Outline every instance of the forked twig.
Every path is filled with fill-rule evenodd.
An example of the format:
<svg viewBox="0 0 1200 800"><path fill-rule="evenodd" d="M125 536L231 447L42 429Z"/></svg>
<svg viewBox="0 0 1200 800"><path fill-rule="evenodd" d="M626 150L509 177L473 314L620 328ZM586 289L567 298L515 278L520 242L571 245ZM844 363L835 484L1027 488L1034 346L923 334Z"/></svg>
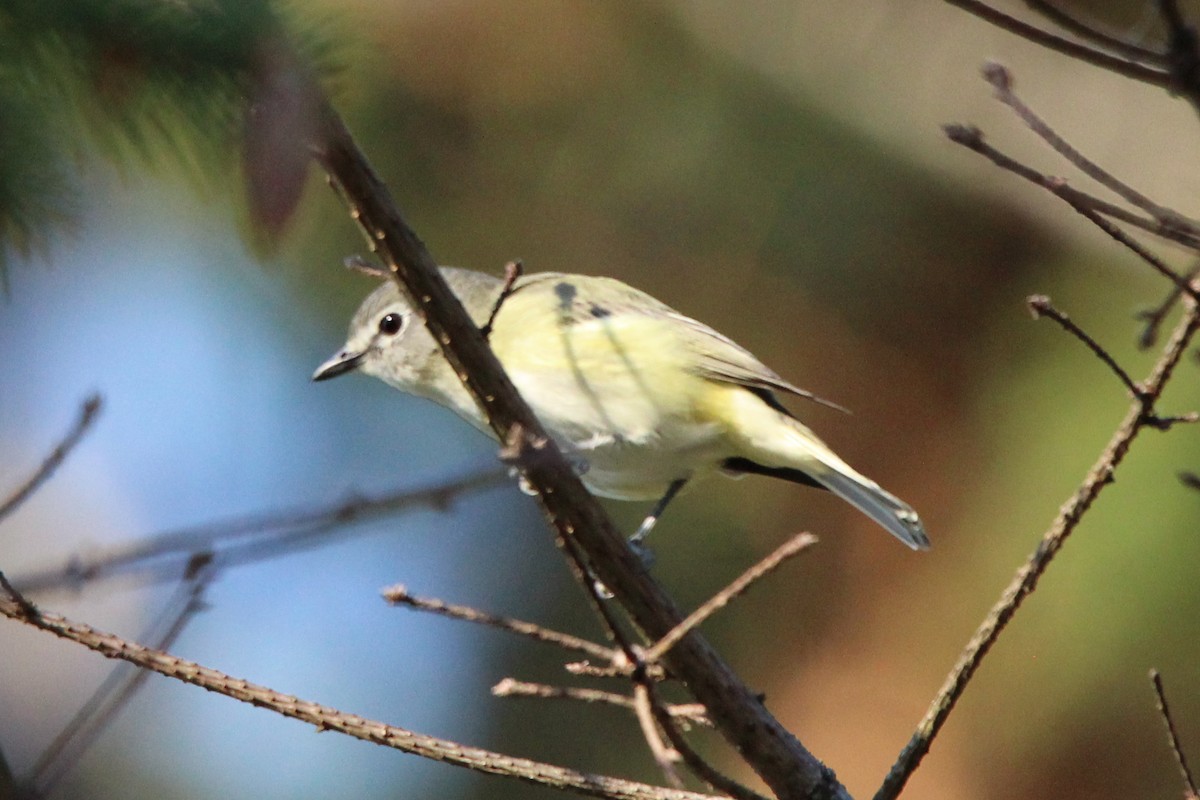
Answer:
<svg viewBox="0 0 1200 800"><path fill-rule="evenodd" d="M1149 674L1157 699L1157 706L1167 731L1168 740L1184 783L1188 800L1194 800L1200 796L1182 748L1176 727L1166 699L1160 673L1155 669L1151 669Z"/></svg>
<svg viewBox="0 0 1200 800"><path fill-rule="evenodd" d="M788 559L802 552L817 542L817 537L806 532L795 535L716 594L690 614L673 629L645 651L644 660L649 663L657 662L680 640L714 613L743 593L757 581L768 575Z"/></svg>
<svg viewBox="0 0 1200 800"><path fill-rule="evenodd" d="M1190 297L1185 302L1185 312L1147 380L1142 383L1145 400L1135 401L1080 487L1062 507L1034 552L1016 574L972 637L932 703L875 796L875 800L894 800L924 756L981 663L1009 621L1036 586L1040 578L1088 509L1112 479L1115 470L1125 458L1133 441L1144 428L1151 425L1145 412L1145 403L1155 403L1200 326L1200 305Z"/></svg>
<svg viewBox="0 0 1200 800"><path fill-rule="evenodd" d="M575 581L583 590L590 607L610 640L616 643L624 662L632 668L642 663L640 650L626 633L616 615L614 607L601 593L608 590L601 587L587 555L578 541L572 526L568 525L563 529L554 526L556 544L563 550ZM524 474L524 470L536 467L547 454L555 452L554 444L548 437L532 435L521 423L515 423L510 428L504 443L498 454L502 462L515 466Z"/></svg>
<svg viewBox="0 0 1200 800"><path fill-rule="evenodd" d="M0 504L0 520L1 522L31 496L53 474L93 425L103 407L102 395L92 394L82 403L78 417L65 436L44 460L31 477Z"/></svg>
<svg viewBox="0 0 1200 800"><path fill-rule="evenodd" d="M404 605L418 610L500 629L538 642L550 644L612 663L617 655L617 651L582 638L549 629L537 624L512 618L490 614L468 606L447 603L438 599L417 597L410 594L403 585L396 585L383 590L382 595L387 602L393 605Z"/></svg>

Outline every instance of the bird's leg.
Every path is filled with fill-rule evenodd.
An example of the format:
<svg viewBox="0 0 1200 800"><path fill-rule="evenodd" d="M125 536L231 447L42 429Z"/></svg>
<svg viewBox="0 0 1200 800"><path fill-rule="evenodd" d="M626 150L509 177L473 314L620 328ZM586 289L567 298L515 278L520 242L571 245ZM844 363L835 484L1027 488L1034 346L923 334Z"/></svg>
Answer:
<svg viewBox="0 0 1200 800"><path fill-rule="evenodd" d="M649 514L643 521L636 532L627 541L636 548L640 547L663 513L668 505L687 483L687 479L683 478L674 481L669 485L665 493L657 502Z"/></svg>

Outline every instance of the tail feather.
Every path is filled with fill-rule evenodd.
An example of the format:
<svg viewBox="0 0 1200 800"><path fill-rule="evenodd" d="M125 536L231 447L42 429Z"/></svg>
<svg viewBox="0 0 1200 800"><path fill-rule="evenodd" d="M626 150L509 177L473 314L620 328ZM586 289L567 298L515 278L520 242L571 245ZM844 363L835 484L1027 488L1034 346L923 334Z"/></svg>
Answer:
<svg viewBox="0 0 1200 800"><path fill-rule="evenodd" d="M723 462L724 469L734 472L751 472L824 487L854 506L914 550L929 550L930 543L920 519L913 508L849 466L810 430L771 399L731 386L722 398L728 405L720 408L716 416L739 422L730 430L738 453Z"/></svg>
<svg viewBox="0 0 1200 800"><path fill-rule="evenodd" d="M812 477L832 492L856 507L914 550L926 550L930 548L930 542L916 512L907 504L868 479L856 474L848 474L830 469L810 472Z"/></svg>

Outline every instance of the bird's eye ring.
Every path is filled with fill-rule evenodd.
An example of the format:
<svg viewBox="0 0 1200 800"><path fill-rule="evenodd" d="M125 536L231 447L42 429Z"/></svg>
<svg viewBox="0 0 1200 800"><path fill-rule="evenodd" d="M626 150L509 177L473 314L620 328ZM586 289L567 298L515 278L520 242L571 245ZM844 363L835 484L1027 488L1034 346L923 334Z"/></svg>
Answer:
<svg viewBox="0 0 1200 800"><path fill-rule="evenodd" d="M403 326L403 315L396 313L388 313L380 319L378 328L381 333L388 336L393 336L400 332Z"/></svg>

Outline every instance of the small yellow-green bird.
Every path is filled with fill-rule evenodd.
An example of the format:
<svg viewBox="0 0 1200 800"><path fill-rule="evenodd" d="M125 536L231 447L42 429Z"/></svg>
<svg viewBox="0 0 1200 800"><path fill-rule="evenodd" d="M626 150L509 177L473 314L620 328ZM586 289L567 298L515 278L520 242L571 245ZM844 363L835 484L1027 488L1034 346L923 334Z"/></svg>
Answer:
<svg viewBox="0 0 1200 800"><path fill-rule="evenodd" d="M624 500L659 501L633 538L640 542L680 488L693 479L717 470L730 474L760 474L827 489L846 500L914 550L928 549L929 541L914 509L849 466L780 403L777 393L825 402L788 382L726 336L615 279L558 273L537 273L518 278L496 310L505 283L500 278L473 271L447 267L441 272L474 320L482 327L495 311L489 343L517 388L567 456L580 465L582 481L593 494ZM315 371L313 380L325 380L358 369L399 389L447 406L483 432L492 435L479 409L404 296L390 279L367 296L352 320L345 346Z"/></svg>

